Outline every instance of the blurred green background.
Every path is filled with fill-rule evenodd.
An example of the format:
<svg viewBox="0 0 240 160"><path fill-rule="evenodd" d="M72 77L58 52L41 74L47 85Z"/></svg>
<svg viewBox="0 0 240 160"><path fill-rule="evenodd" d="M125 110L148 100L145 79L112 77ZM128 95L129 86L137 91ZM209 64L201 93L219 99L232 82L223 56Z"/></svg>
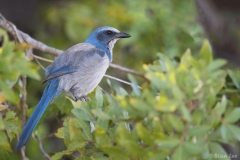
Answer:
<svg viewBox="0 0 240 160"><path fill-rule="evenodd" d="M111 26L130 34L132 38L121 40L115 45L113 63L115 63L138 71L143 72L142 64L147 63L151 63L156 57L157 53L163 53L172 58L179 58L187 48L191 48L193 52L198 51L202 43L203 37L203 31L196 19L196 11L194 2L191 0L177 1L179 0L132 0L130 1L126 0L118 1L110 0L90 1L85 0L81 1L34 1L16 2L14 6L11 6L9 1L5 1L0 7L0 11L6 18L14 23L19 29L28 33L36 39L43 42L48 45L59 49L64 50L77 43L83 42L94 29L101 26ZM30 106L35 105L41 95L44 86L38 84L39 82L30 80L28 83L28 91L32 93L28 95L28 101ZM107 72L107 74L126 80L126 73L110 68ZM33 52L50 59L54 59L50 55L46 55L37 51ZM43 80L45 76L41 68L40 73ZM103 80L101 87L107 85ZM45 67L50 64L43 62ZM4 6L5 3L9 3L8 6Z"/></svg>
<svg viewBox="0 0 240 160"><path fill-rule="evenodd" d="M21 30L29 34L36 39L43 42L48 45L59 49L64 50L77 43L83 42L92 31L98 27L103 26L112 26L124 32L129 33L132 37L128 39L121 40L115 45L114 52L113 63L115 63L143 73L143 64L152 63L157 57L157 53L164 53L169 57L179 60L180 56L190 47L194 54L200 49L203 39L203 31L196 19L196 11L194 1L190 0L109 0L70 0L66 1L62 0L57 1L37 0L28 0L24 1L10 0L1 0L0 11L7 19L15 24ZM41 85L41 81L45 77L43 69L39 69L41 80L34 80L28 77L27 89L28 95L27 100L27 104L31 111L39 101L45 85ZM52 104L56 107L49 107L48 111L44 116L44 122L39 127L38 131L40 136L49 134L53 132L62 125L53 117L57 116L50 111L57 110L56 104ZM36 139L31 138L27 145L27 154L30 159L42 159L42 154L38 148ZM45 150L50 150L54 152L62 150L64 146L62 141L56 138L48 138L43 141ZM118 70L109 68L107 74L126 80L127 80L127 74ZM104 78L100 85L105 90L109 91L109 87L106 82L106 78ZM35 50L34 53L46 58L53 59L53 57ZM11 156L19 159L19 153L13 152ZM59 104L63 103L60 98L55 101ZM60 120L65 116L60 113L58 116ZM120 84L124 88L128 91L128 86ZM42 62L45 67L50 64L46 62ZM138 78L139 82L143 82L143 79Z"/></svg>

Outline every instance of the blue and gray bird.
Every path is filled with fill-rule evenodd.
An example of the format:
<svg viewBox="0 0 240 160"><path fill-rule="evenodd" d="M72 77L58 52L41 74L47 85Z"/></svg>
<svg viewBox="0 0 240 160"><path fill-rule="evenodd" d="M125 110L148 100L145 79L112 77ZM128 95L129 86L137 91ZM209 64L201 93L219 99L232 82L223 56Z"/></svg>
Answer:
<svg viewBox="0 0 240 160"><path fill-rule="evenodd" d="M112 52L114 45L118 39L123 38L127 38L131 35L122 32L112 27L105 26L97 29L93 31L84 43L80 43L75 45L68 49L62 54L56 58L52 64L46 69L46 79L43 81L48 83L41 98L41 99L30 117L27 122L24 128L17 144L15 148L17 150L21 148L25 145L29 138L33 130L42 116L47 107L52 100L57 97L60 93L65 92L73 96L73 97L77 102L77 100L86 101L86 95L93 91L97 86L100 82L104 75L112 60Z"/></svg>

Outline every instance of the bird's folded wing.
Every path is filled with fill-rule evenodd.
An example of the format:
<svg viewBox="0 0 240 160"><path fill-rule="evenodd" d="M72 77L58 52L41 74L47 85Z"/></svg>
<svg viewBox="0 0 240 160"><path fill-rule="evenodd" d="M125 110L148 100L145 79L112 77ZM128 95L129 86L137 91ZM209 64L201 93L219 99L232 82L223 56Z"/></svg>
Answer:
<svg viewBox="0 0 240 160"><path fill-rule="evenodd" d="M77 70L72 67L74 66L63 66L59 68L55 68L52 70L51 71L43 81L42 83L44 83L53 78L54 78L67 74L72 73L76 71Z"/></svg>
<svg viewBox="0 0 240 160"><path fill-rule="evenodd" d="M106 55L104 51L96 48L93 45L81 43L70 48L63 53L55 59L55 60L46 70L46 77L43 82L44 83L53 78L55 78L63 75L68 74L79 71L83 67L89 68L87 66L93 64L89 62L97 62L101 61L106 58L105 57Z"/></svg>

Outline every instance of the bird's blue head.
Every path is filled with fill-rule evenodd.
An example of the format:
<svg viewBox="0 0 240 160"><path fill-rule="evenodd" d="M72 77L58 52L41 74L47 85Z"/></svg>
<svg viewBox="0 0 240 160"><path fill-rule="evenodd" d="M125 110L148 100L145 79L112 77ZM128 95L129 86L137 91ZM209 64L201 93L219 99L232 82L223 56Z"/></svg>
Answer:
<svg viewBox="0 0 240 160"><path fill-rule="evenodd" d="M103 50L107 53L110 60L111 62L112 58L112 50L114 46L114 45L119 38L127 38L131 37L129 34L121 32L118 30L112 27L107 26L103 26L103 27L98 28L92 32L85 42L88 43L89 43Z"/></svg>

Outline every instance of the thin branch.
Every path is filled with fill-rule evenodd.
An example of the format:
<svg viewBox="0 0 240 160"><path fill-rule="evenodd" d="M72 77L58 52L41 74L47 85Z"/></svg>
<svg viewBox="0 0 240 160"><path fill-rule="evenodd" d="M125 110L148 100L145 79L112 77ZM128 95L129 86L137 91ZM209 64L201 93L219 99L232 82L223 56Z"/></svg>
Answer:
<svg viewBox="0 0 240 160"><path fill-rule="evenodd" d="M45 71L46 71L46 68L41 64L37 58L35 58L35 60L41 68Z"/></svg>
<svg viewBox="0 0 240 160"><path fill-rule="evenodd" d="M12 24L12 23L8 21L3 17L1 13L0 14L0 27L4 28L7 31L11 34L16 38L19 40L19 36L20 37L24 40L23 41L30 45L35 49L39 50L45 53L52 54L50 55L57 56L64 52L63 51L52 47L50 47L41 42L36 40L27 34L17 29L17 27ZM110 67L118 70L133 74L135 75L143 78L146 79L143 74L140 73L131 69L124 67L121 66L116 64L110 64Z"/></svg>
<svg viewBox="0 0 240 160"><path fill-rule="evenodd" d="M32 55L33 57L37 59L51 63L54 61L38 56L33 54Z"/></svg>
<svg viewBox="0 0 240 160"><path fill-rule="evenodd" d="M36 136L35 134L35 137L38 141L38 145L41 152L46 159L50 160L50 156L45 152L42 146L42 141L37 134Z"/></svg>
<svg viewBox="0 0 240 160"><path fill-rule="evenodd" d="M22 147L20 151L21 151L21 154L22 160L28 160L28 159L25 154L25 147L26 146Z"/></svg>
<svg viewBox="0 0 240 160"><path fill-rule="evenodd" d="M49 134L42 138L42 140L52 137L56 134L54 133L57 133L58 129L55 130L55 131ZM61 126L62 128L62 125Z"/></svg>
<svg viewBox="0 0 240 160"><path fill-rule="evenodd" d="M22 113L21 117L22 125L21 127L23 128L25 124L26 118L26 94L27 94L26 90L26 86L27 80L26 76L22 76L21 78L22 86L22 92L21 96L22 94L21 101L21 109ZM26 160L27 159L25 155L25 147L22 147L21 150L21 154L22 160Z"/></svg>
<svg viewBox="0 0 240 160"><path fill-rule="evenodd" d="M108 94L110 94L108 92L103 89L103 88L98 85L98 86L103 93Z"/></svg>
<svg viewBox="0 0 240 160"><path fill-rule="evenodd" d="M132 83L128 82L118 78L108 75L105 74L104 76L111 79L115 80L128 85L132 86ZM143 89L139 86L138 87L139 89Z"/></svg>
<svg viewBox="0 0 240 160"><path fill-rule="evenodd" d="M21 104L22 116L21 121L22 119L22 128L24 127L26 119L26 93L27 95L26 88L26 82L27 84L26 80L27 82L26 76L22 76L21 78L22 86L22 91Z"/></svg>
<svg viewBox="0 0 240 160"><path fill-rule="evenodd" d="M110 66L112 68L125 72L130 73L143 78L146 80L148 80L143 74L136 71L122 66L115 64L111 63Z"/></svg>
<svg viewBox="0 0 240 160"><path fill-rule="evenodd" d="M20 35L24 42L25 42L29 44L34 48L42 51L46 53L48 53L54 56L57 56L63 52L63 51L50 47L41 42L34 39L32 37L25 33L21 31L16 28L14 30L13 24L5 19L3 15L0 12L0 26L3 28L15 37L19 37L16 34L17 31L18 35Z"/></svg>

